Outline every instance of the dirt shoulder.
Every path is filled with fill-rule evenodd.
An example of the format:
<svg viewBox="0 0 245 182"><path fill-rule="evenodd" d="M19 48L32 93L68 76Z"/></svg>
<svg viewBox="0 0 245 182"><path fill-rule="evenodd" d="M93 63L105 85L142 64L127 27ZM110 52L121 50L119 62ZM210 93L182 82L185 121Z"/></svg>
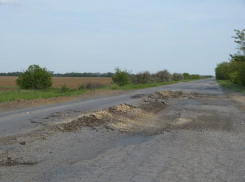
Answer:
<svg viewBox="0 0 245 182"><path fill-rule="evenodd" d="M230 98L235 104L236 102L237 107L243 110L244 112L245 110L245 95L236 91L234 91L227 89L223 88L223 90L226 96Z"/></svg>
<svg viewBox="0 0 245 182"><path fill-rule="evenodd" d="M67 102L74 100L78 100L90 98L107 96L112 95L116 95L127 91L117 90L96 90L94 91L89 91L86 93L82 95L77 96L63 97L47 98L45 99L41 98L32 100L24 100L20 99L16 101L3 103L0 104L0 113L12 111L29 108L34 107L42 106L46 105L50 105L55 104Z"/></svg>

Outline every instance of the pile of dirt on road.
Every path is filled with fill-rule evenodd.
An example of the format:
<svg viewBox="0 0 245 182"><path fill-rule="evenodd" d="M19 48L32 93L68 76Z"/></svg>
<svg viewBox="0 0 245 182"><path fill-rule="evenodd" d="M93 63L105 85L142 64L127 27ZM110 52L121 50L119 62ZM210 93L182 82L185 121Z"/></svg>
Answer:
<svg viewBox="0 0 245 182"><path fill-rule="evenodd" d="M127 104L123 104L112 107L110 107L101 111L95 112L81 117L68 123L63 123L55 126L61 131L72 131L77 130L83 127L91 127L93 128L100 125L105 124L106 128L111 130L118 129L121 131L128 131L133 128L143 123L138 122L138 121L150 116L151 115L155 114L155 110L159 111L164 109L167 106L160 102L154 102L150 103L144 104L137 107Z"/></svg>
<svg viewBox="0 0 245 182"><path fill-rule="evenodd" d="M157 113L161 112L165 108L170 105L171 100L174 99L189 98L193 98L197 95L194 93L190 93L188 94L181 91L162 91L160 92L156 92L147 96L142 97L140 104L136 106L131 105L127 104L123 104L107 108L101 111L96 112L85 115L68 123L62 123L55 126L54 127L61 131L66 132L77 130L83 127L88 127L95 128L95 127L103 124L107 128L112 130L117 129L120 131L130 131L135 128L139 127L145 124L146 120L151 120L155 117L157 117Z"/></svg>
<svg viewBox="0 0 245 182"><path fill-rule="evenodd" d="M183 97L192 97L196 96L197 93L184 93L181 91L159 91L161 92L156 92L152 94L151 94L147 97L150 99L164 99L173 98L177 99Z"/></svg>

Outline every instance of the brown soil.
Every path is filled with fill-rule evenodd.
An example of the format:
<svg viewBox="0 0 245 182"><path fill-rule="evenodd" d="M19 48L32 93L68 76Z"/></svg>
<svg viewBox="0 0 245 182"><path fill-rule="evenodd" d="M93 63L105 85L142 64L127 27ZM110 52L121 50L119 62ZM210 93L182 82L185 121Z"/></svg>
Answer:
<svg viewBox="0 0 245 182"><path fill-rule="evenodd" d="M161 92L156 92L148 96L144 96L138 107L126 104L123 104L105 109L101 111L92 113L81 117L68 123L62 123L52 127L63 132L70 132L85 127L91 127L95 129L96 126L103 125L108 129L112 130L117 129L122 132L142 132L146 133L150 131L156 133L178 129L182 129L195 130L202 131L206 129L220 129L228 131L232 130L231 122L222 117L218 120L221 122L210 122L216 119L211 116L198 116L194 119L195 118L183 118L181 115L182 110L178 112L178 105L181 100L191 99L192 100L198 100L202 103L202 100L213 100L220 99L219 96L211 95L205 95L194 93L189 93L166 91ZM159 127L159 122L162 127ZM147 131L143 128L147 128ZM172 102L175 100L176 102ZM186 108L186 112L188 112Z"/></svg>
<svg viewBox="0 0 245 182"><path fill-rule="evenodd" d="M83 127L91 127L93 128L100 125L105 124L106 124L106 128L111 130L118 129L125 132L137 126L142 123L138 122L138 121L149 116L154 114L151 111L146 109L146 106L144 106L144 109L130 105L126 104L122 104L112 107L110 107L101 111L89 114L81 117L69 123L65 123L57 125L56 128L57 128L61 131L72 131L77 130ZM149 103L146 105L150 108L154 108L159 110L163 110L166 106L159 102L157 105L154 101L153 103Z"/></svg>
<svg viewBox="0 0 245 182"><path fill-rule="evenodd" d="M72 88L79 88L77 87L81 84L86 84L90 82L95 83L100 83L104 85L107 85L112 83L112 79L109 77L54 77L52 78L53 82L53 87L55 88L59 88L64 85L67 85L67 87ZM16 79L18 79L18 77L16 76L0 76L0 87L16 87ZM6 88L9 90L12 88ZM1 89L2 91L2 88Z"/></svg>
<svg viewBox="0 0 245 182"><path fill-rule="evenodd" d="M3 112L7 112L16 110L29 108L32 107L36 107L40 106L49 105L66 102L79 99L83 99L96 97L112 95L120 94L121 93L126 91L114 90L97 90L95 91L90 91L82 95L78 96L64 97L48 98L44 99L40 98L41 99L27 100L20 99L18 100L13 102L1 103L0 106L0 113Z"/></svg>
<svg viewBox="0 0 245 182"><path fill-rule="evenodd" d="M89 114L81 117L68 123L64 123L54 126L61 131L72 131L77 130L83 127L95 127L106 123L106 127L112 129L112 130L117 129L120 131L126 132L130 131L135 128L141 126L145 124L144 122L140 122L138 121L148 120L154 118L156 115L158 113L168 106L168 103L163 99L175 98L179 98L185 96L191 96L180 92L162 91L164 92L156 92L150 95L145 97L143 103L136 107L131 105L125 104L118 105L113 107L110 107L101 111Z"/></svg>

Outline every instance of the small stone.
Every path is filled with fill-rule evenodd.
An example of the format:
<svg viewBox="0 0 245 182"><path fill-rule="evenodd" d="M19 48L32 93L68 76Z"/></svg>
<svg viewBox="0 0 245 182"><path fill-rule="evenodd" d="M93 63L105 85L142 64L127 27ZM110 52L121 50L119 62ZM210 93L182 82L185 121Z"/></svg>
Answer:
<svg viewBox="0 0 245 182"><path fill-rule="evenodd" d="M24 141L19 143L21 145L26 145L26 142Z"/></svg>
<svg viewBox="0 0 245 182"><path fill-rule="evenodd" d="M61 131L65 130L64 129L64 127L58 125L57 128Z"/></svg>
<svg viewBox="0 0 245 182"><path fill-rule="evenodd" d="M144 102L151 102L151 100L149 99L144 99Z"/></svg>
<svg viewBox="0 0 245 182"><path fill-rule="evenodd" d="M167 105L169 105L169 103L165 101L162 101L162 104Z"/></svg>

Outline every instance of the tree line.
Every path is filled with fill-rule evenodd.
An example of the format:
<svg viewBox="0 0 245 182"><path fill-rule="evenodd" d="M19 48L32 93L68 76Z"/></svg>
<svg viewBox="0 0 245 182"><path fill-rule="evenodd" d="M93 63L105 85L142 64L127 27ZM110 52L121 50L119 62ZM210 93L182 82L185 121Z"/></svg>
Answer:
<svg viewBox="0 0 245 182"><path fill-rule="evenodd" d="M236 36L231 37L235 39L234 41L237 45L238 52L233 55L231 53L229 61L224 61L226 62L219 63L215 69L216 77L217 80L229 80L234 83L236 84L243 85L245 86L245 29L241 30L235 30Z"/></svg>
<svg viewBox="0 0 245 182"><path fill-rule="evenodd" d="M21 72L10 72L6 73L0 73L0 76L19 76L23 73Z"/></svg>
<svg viewBox="0 0 245 182"><path fill-rule="evenodd" d="M102 73L97 72L97 73L86 72L82 73L74 72L67 73L61 74L63 73L56 73L50 72L51 76L56 77L112 77L113 73L112 72ZM0 76L19 76L24 73L22 72L10 72L6 73L0 73Z"/></svg>
<svg viewBox="0 0 245 182"><path fill-rule="evenodd" d="M132 74L126 70L121 70L120 68L116 68L115 71L116 72L112 74L112 79L114 83L120 86L122 86L130 83L137 84L162 83L161 82L177 81L190 79L194 79L207 78L212 76L201 76L197 74L192 75L188 73L180 74L182 73L174 73L172 74L166 70L163 70L156 73L151 74L149 71L141 72L136 74ZM40 66L36 65L32 65L28 67L28 68L24 73L20 74L17 80L16 79L16 84L22 89L41 89L50 88L52 85L52 76L50 72L45 68L41 68ZM79 88L80 90L85 88L89 89L102 86L101 84L97 85L91 83L86 85L80 85ZM63 86L63 90L67 90L67 88Z"/></svg>
<svg viewBox="0 0 245 182"><path fill-rule="evenodd" d="M198 75L200 74L178 73L174 73L172 74L165 69L166 70L159 71L155 73L151 73L148 71L140 72L136 74L131 74L129 71L125 70L121 70L120 68L116 68L115 71L114 75L112 76L113 82L120 86L122 86L126 85L130 83L137 84L141 84L158 83L174 81L188 80L192 80L204 78L209 78L213 77L210 75L204 76Z"/></svg>

